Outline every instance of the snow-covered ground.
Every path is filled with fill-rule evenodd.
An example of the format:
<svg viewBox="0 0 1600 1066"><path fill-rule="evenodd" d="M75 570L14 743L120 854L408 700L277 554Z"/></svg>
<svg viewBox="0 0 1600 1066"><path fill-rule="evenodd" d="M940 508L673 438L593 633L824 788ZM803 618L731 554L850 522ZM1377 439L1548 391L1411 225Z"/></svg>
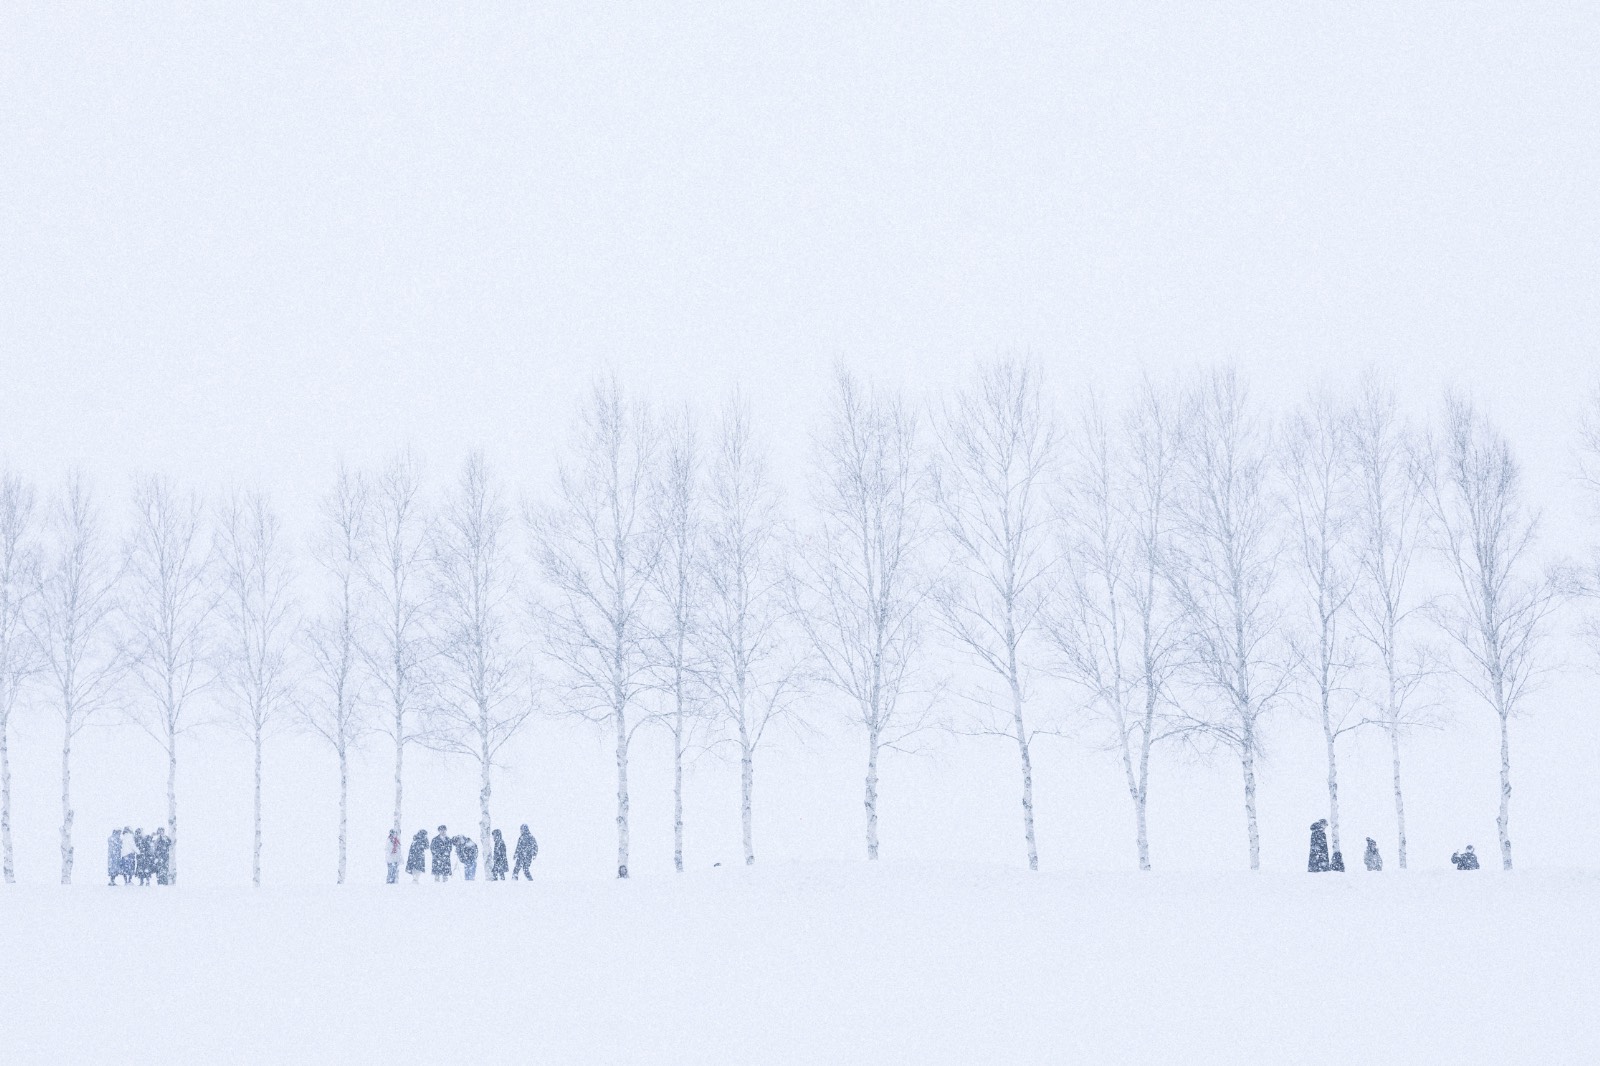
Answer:
<svg viewBox="0 0 1600 1066"><path fill-rule="evenodd" d="M0 892L0 1059L12 1063L132 1060L159 1062L1398 1062L1593 1062L1600 1058L1600 1030L1590 1022L1599 994L1600 875L1425 872L1339 875L1032 874L999 868L851 864L732 868L632 880L245 890L19 886Z"/></svg>

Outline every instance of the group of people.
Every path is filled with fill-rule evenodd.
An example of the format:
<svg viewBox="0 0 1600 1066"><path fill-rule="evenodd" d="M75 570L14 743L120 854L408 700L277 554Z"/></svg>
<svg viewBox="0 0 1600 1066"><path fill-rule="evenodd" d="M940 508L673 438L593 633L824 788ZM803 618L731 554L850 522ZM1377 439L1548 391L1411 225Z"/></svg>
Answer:
<svg viewBox="0 0 1600 1066"><path fill-rule="evenodd" d="M107 843L108 876L110 885L115 886L119 876L125 885L137 879L140 885L149 885L153 878L158 885L171 885L171 854L174 841L161 827L148 836L142 829L124 828L112 830Z"/></svg>
<svg viewBox="0 0 1600 1066"><path fill-rule="evenodd" d="M1330 855L1326 832L1328 819L1320 819L1311 825L1311 838L1308 872L1343 872L1345 868L1341 852L1335 849ZM1364 860L1365 868L1369 871L1381 871L1383 867L1381 855L1376 840L1367 836ZM1463 852L1454 853L1450 859L1458 870L1476 870L1480 868L1472 845L1468 845Z"/></svg>
<svg viewBox="0 0 1600 1066"><path fill-rule="evenodd" d="M441 825L431 841L426 830L418 830L412 839L404 861L406 873L411 875L414 883L419 883L431 860L431 873L436 882L446 882L452 877L455 860L459 860L466 881L475 881L479 858L479 845L466 835L450 836L445 825ZM531 880L531 862L537 857L538 845L527 824L523 824L512 854L512 861L508 862L507 849L500 830L492 830L491 854L488 859L487 879L504 881L509 871L512 880L522 877ZM402 849L398 831L390 830L386 849L387 883L394 884L398 879Z"/></svg>

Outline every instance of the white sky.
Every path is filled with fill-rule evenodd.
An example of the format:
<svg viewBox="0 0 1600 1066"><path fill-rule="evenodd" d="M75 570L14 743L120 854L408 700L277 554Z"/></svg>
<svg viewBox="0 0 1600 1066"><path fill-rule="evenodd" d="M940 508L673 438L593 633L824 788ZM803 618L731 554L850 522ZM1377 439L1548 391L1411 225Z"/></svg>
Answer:
<svg viewBox="0 0 1600 1066"><path fill-rule="evenodd" d="M1037 355L1062 396L1231 359L1274 401L1383 363L1419 404L1455 383L1480 396L1514 438L1556 531L1574 530L1564 471L1577 402L1595 380L1600 314L1600 21L1589 4L1347 4L1336 11L1241 4L992 4L486 4L415 11L382 4L240 6L7 4L0 23L0 457L46 479L80 462L111 492L135 469L164 470L205 486L259 481L302 514L341 456L364 461L411 440L442 474L482 445L520 489L538 485L582 385L604 365L656 398L713 398L742 381L782 453L799 450L834 360L918 388L958 379L980 358L1007 350ZM950 847L1007 862L1020 858L1010 752L950 753L889 771L885 848L928 857ZM1513 820L1528 861L1567 866L1596 846L1595 725L1581 706L1588 680L1575 674L1527 724ZM588 733L557 724L530 740L506 789L597 870L612 846L605 751ZM757 813L772 855L857 851L858 745L778 753ZM1040 768L1042 861L1131 862L1126 806L1108 760L1065 745ZM1493 744L1478 711L1418 756L1417 846L1444 853L1469 839L1492 851ZM1243 864L1235 767L1157 768L1153 802L1155 860ZM116 732L91 743L80 815L80 863L136 795L155 822L160 786L154 752ZM1262 795L1270 864L1300 863L1319 788L1311 724L1289 721ZM19 848L47 868L53 843L48 733L40 719L18 740ZM325 833L329 778L314 749L284 740L271 831ZM701 856L735 854L736 776L711 764L696 779ZM229 872L248 862L245 788L208 823L198 767L186 803ZM1381 750L1352 762L1346 835L1388 830ZM469 769L435 765L437 796L474 822ZM385 823L382 755L359 785L375 839ZM648 863L670 845L665 823L635 830ZM642 770L640 823L659 817L659 783ZM1181 772L1193 802L1170 802Z"/></svg>

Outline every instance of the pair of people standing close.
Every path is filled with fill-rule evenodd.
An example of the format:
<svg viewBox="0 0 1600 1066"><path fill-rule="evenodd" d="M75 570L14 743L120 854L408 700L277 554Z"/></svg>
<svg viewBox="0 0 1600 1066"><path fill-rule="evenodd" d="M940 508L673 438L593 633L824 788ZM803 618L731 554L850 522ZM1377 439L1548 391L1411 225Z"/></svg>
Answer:
<svg viewBox="0 0 1600 1066"><path fill-rule="evenodd" d="M436 836L430 840L426 830L419 830L413 837L406 857L405 872L411 875L414 883L419 883L423 873L428 872L428 863L431 857L431 872L435 881L444 882L452 876L455 858L461 862L465 879L472 882L475 878L479 856L479 846L467 836L449 836L446 826L440 825ZM530 864L537 853L537 843L525 823L515 849L516 866L511 871L514 880L519 871L531 880ZM505 880L508 867L505 844L500 830L494 830L488 873L488 880ZM391 829L386 849L387 883L394 884L398 878L400 854L399 835Z"/></svg>
<svg viewBox="0 0 1600 1066"><path fill-rule="evenodd" d="M141 885L147 886L153 877L158 885L170 885L171 851L174 840L167 836L164 829L158 828L154 834L145 835L142 829L125 828L112 830L107 842L108 883L114 886L119 875L127 885L136 878Z"/></svg>

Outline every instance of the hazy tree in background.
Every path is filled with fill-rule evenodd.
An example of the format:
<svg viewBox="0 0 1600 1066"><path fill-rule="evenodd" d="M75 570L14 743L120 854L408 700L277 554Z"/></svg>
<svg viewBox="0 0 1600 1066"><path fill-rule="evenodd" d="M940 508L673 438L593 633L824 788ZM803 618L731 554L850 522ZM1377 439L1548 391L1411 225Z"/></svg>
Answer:
<svg viewBox="0 0 1600 1066"><path fill-rule="evenodd" d="M232 494L223 504L217 525L217 557L223 586L222 613L226 623L221 675L230 696L225 705L235 726L251 741L253 754L253 807L252 884L260 887L262 840L261 795L263 742L280 721L289 697L288 658L297 627L292 590L291 561L282 542L279 519L264 493Z"/></svg>
<svg viewBox="0 0 1600 1066"><path fill-rule="evenodd" d="M1413 593L1413 561L1426 532L1426 509L1419 481L1419 441L1400 416L1393 394L1370 377L1365 383L1349 421L1350 452L1356 470L1357 492L1355 518L1359 573L1351 608L1353 629L1375 659L1378 673L1377 722L1390 741L1393 796L1396 816L1398 867L1407 868L1407 839L1401 767L1401 738L1424 721L1414 701L1418 688L1429 673L1428 655L1414 634L1416 615L1423 604Z"/></svg>
<svg viewBox="0 0 1600 1066"><path fill-rule="evenodd" d="M167 760L167 830L170 837L169 878L177 883L179 844L176 791L178 741L193 725L188 709L194 697L215 680L215 658L210 639L210 626L217 603L217 592L209 570L203 505L197 494L179 492L166 478L151 476L136 480L133 491L134 519L126 550L124 606L132 672L144 694L136 705L136 721L162 748Z"/></svg>
<svg viewBox="0 0 1600 1066"><path fill-rule="evenodd" d="M0 862L5 884L15 883L11 832L10 723L22 686L40 667L37 645L29 632L38 589L38 549L35 526L35 494L32 487L15 474L0 472Z"/></svg>
<svg viewBox="0 0 1600 1066"><path fill-rule="evenodd" d="M307 659L311 668L310 689L296 707L304 727L324 740L333 750L338 761L339 791L337 884L345 883L347 864L349 755L370 728L360 644L366 611L362 566L369 553L371 511L369 486L364 479L341 466L333 488L320 503L320 527L313 539L313 555L327 584L321 611L307 622L302 632Z"/></svg>
<svg viewBox="0 0 1600 1066"><path fill-rule="evenodd" d="M618 877L627 877L629 853L628 755L633 733L644 717L630 722L630 715L651 683L651 633L648 598L661 553L659 536L651 521L655 430L645 406L627 401L615 377L596 383L579 416L573 456L561 466L556 503L530 515L535 554L555 600L543 610L551 653L563 667L573 712L613 727L617 776Z"/></svg>
<svg viewBox="0 0 1600 1066"><path fill-rule="evenodd" d="M522 660L524 651L517 627L518 576L509 537L510 518L500 489L493 481L482 454L474 453L468 460L453 491L448 495L436 524L432 551L438 611L438 644L437 695L430 708L428 727L418 738L425 747L471 759L479 769L480 847L484 857L491 855L491 819L492 771L501 750L523 727L532 713L532 692Z"/></svg>
<svg viewBox="0 0 1600 1066"><path fill-rule="evenodd" d="M112 703L125 661L115 628L120 568L89 487L80 473L70 474L64 492L52 505L45 540L48 553L38 574L37 609L31 617L53 703L62 721L61 776L62 821L60 836L62 884L70 884L73 864L72 828L74 815L70 798L70 758L73 739L95 715Z"/></svg>
<svg viewBox="0 0 1600 1066"><path fill-rule="evenodd" d="M985 366L972 386L959 392L942 413L933 485L950 562L931 590L943 626L958 647L994 678L973 697L979 710L964 732L1006 739L1018 747L1024 836L1029 869L1039 869L1034 822L1032 743L1039 730L1029 724L1026 706L1042 631L1040 621L1056 577L1055 543L1048 520L1050 483L1058 457L1059 429L1041 394L1038 369L1028 363L1006 360Z"/></svg>
<svg viewBox="0 0 1600 1066"><path fill-rule="evenodd" d="M394 742L394 787L393 832L405 839L402 825L405 746L416 737L412 719L419 700L428 646L430 520L423 501L420 464L410 451L402 451L369 482L369 536L363 569L371 618L360 647L384 700L383 729Z"/></svg>
<svg viewBox="0 0 1600 1066"><path fill-rule="evenodd" d="M1213 695L1209 713L1185 715L1195 730L1228 748L1239 758L1242 772L1251 870L1259 868L1256 764L1262 752L1261 720L1280 702L1293 668L1293 655L1284 634L1285 618L1276 591L1282 541L1270 484L1268 427L1234 371L1209 372L1194 391L1185 409L1185 439L1178 470L1172 571L1174 592L1183 610L1188 658L1198 684Z"/></svg>
<svg viewBox="0 0 1600 1066"><path fill-rule="evenodd" d="M1356 481L1347 416L1330 393L1317 392L1287 418L1282 435L1283 474L1288 491L1290 559L1301 588L1300 611L1307 640L1296 660L1315 691L1326 756L1330 847L1334 856L1341 856L1337 751L1338 738L1363 725L1349 682L1357 663L1357 649L1348 617L1358 571L1356 549Z"/></svg>
<svg viewBox="0 0 1600 1066"><path fill-rule="evenodd" d="M910 685L922 642L920 616L927 593L927 578L921 557L928 531L921 510L924 489L916 418L899 395L861 387L842 369L837 376L827 421L815 448L814 529L795 560L791 586L797 601L794 611L817 653L820 680L839 691L850 703L849 719L868 735L865 798L867 856L878 858L878 762L883 751L903 750L927 725L927 708L909 702Z"/></svg>
<svg viewBox="0 0 1600 1066"><path fill-rule="evenodd" d="M1506 440L1467 400L1453 396L1447 399L1444 427L1435 464L1427 471L1427 497L1445 562L1454 580L1454 591L1440 600L1436 614L1442 627L1464 656L1456 672L1496 712L1500 727L1500 799L1497 823L1503 869L1513 868L1509 824L1510 778L1509 719L1517 713L1538 668L1540 647L1555 591L1552 582L1534 570L1530 555L1538 524L1523 499L1520 471Z"/></svg>
<svg viewBox="0 0 1600 1066"><path fill-rule="evenodd" d="M1172 678L1181 661L1183 631L1168 577L1174 516L1172 501L1180 443L1177 412L1172 401L1147 382L1119 426L1113 428L1097 401L1088 404L1073 440L1062 518L1065 570L1057 607L1050 615L1048 631L1056 647L1062 672L1090 695L1092 704L1111 724L1135 816L1136 850L1141 871L1150 869L1147 817L1151 749L1171 729L1166 710Z"/></svg>
<svg viewBox="0 0 1600 1066"><path fill-rule="evenodd" d="M754 864L753 813L754 758L771 725L790 713L800 661L787 628L781 534L776 494L768 477L764 455L753 437L748 405L737 395L725 406L710 470L705 565L705 631L706 673L718 720L739 746L742 838L746 865Z"/></svg>
<svg viewBox="0 0 1600 1066"><path fill-rule="evenodd" d="M649 655L655 688L661 693L666 707L655 717L667 727L673 742L674 861L677 872L683 872L683 768L697 730L706 723L705 661L700 645L704 638L704 556L705 550L703 464L702 449L692 416L686 411L664 428L665 447L652 495L652 522L660 538L660 559L653 573Z"/></svg>

